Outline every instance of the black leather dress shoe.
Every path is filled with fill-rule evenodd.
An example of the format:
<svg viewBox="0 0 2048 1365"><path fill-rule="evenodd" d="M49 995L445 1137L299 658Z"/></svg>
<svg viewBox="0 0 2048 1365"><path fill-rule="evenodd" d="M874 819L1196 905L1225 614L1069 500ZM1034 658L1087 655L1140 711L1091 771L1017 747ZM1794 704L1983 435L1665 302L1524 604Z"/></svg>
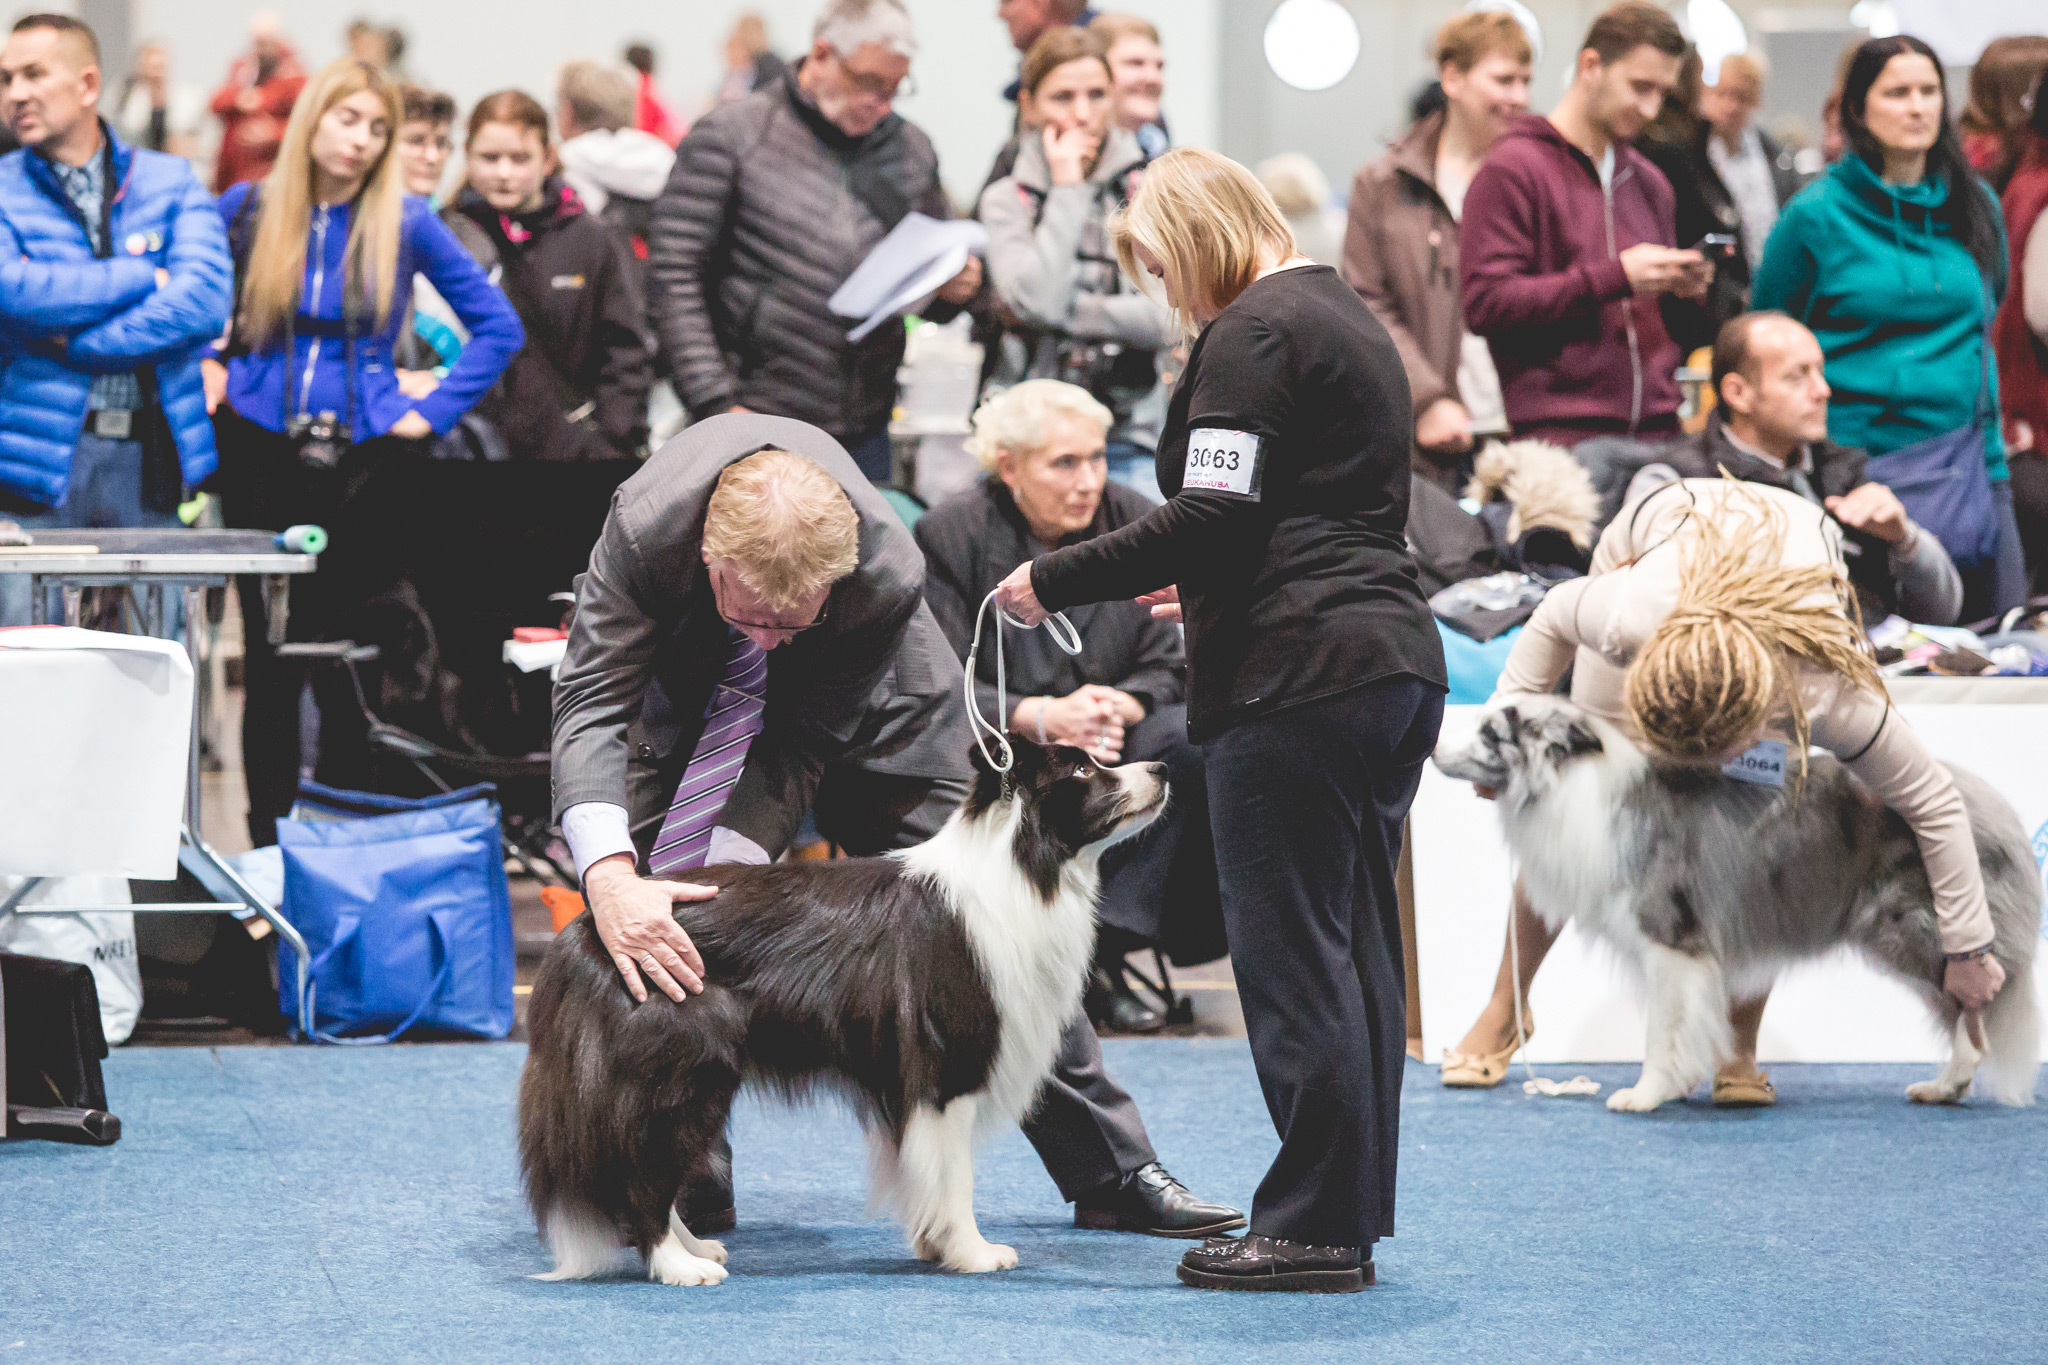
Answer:
<svg viewBox="0 0 2048 1365"><path fill-rule="evenodd" d="M1075 1224L1076 1228L1138 1232L1159 1237L1193 1239L1244 1226L1247 1220L1239 1210L1225 1205L1198 1200L1156 1161L1075 1201Z"/></svg>
<svg viewBox="0 0 2048 1365"><path fill-rule="evenodd" d="M1186 1252L1176 1274L1184 1284L1200 1288L1228 1290L1339 1293L1358 1292L1377 1281L1371 1258L1361 1256L1359 1248L1308 1246L1258 1235L1250 1235L1208 1244Z"/></svg>
<svg viewBox="0 0 2048 1365"><path fill-rule="evenodd" d="M1158 1032L1166 1023L1165 1015L1145 1003L1131 987L1120 966L1110 966L1099 963L1092 969L1084 997L1084 1008L1090 1021L1099 1033L1130 1034L1149 1034Z"/></svg>

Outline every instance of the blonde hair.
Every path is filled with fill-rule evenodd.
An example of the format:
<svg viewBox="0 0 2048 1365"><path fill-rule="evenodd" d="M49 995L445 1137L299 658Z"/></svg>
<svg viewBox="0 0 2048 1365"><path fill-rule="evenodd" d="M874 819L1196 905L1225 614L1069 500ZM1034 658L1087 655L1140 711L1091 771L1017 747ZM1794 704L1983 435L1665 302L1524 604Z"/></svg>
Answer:
<svg viewBox="0 0 2048 1365"><path fill-rule="evenodd" d="M1106 50L1114 47L1117 42L1127 37L1141 38L1155 46L1161 46L1159 31L1153 23L1139 16L1126 13L1103 13L1095 16L1088 25L1089 31L1100 38Z"/></svg>
<svg viewBox="0 0 2048 1365"><path fill-rule="evenodd" d="M1113 413L1085 390L1063 381L1033 378L1000 391L978 406L972 417L973 433L963 447L988 471L995 470L1001 452L1022 456L1043 448L1051 440L1050 426L1057 418L1068 417L1090 422L1104 436L1114 423Z"/></svg>
<svg viewBox="0 0 2048 1365"><path fill-rule="evenodd" d="M391 149L404 116L400 87L377 68L352 56L335 61L317 72L295 102L274 167L262 183L257 227L247 263L237 328L238 337L257 350L279 339L299 309L311 220L314 177L311 144L318 122L336 103L367 90L382 101L389 129L385 143L356 196L345 253L344 299L352 309L373 301L376 327L385 327L391 315L402 238L404 184Z"/></svg>
<svg viewBox="0 0 2048 1365"><path fill-rule="evenodd" d="M1884 695L1883 680L1848 607L1851 589L1837 564L1789 566L1782 563L1783 514L1731 479L1718 515L1692 517L1695 536L1682 576L1677 606L1634 659L1625 676L1624 701L1647 746L1665 757L1691 762L1721 760L1752 739L1781 704L1790 707L1794 742L1803 781L1810 724L1796 686L1799 663L1830 672L1850 685Z"/></svg>
<svg viewBox="0 0 2048 1365"><path fill-rule="evenodd" d="M1261 162L1255 172L1283 214L1292 217L1321 212L1328 206L1330 195L1327 179L1314 161L1303 153L1289 152L1276 155Z"/></svg>
<svg viewBox="0 0 2048 1365"><path fill-rule="evenodd" d="M702 541L706 555L731 560L746 587L778 612L795 607L817 592L854 572L858 564L859 520L840 483L813 461L786 451L767 449L734 462L723 471L707 504Z"/></svg>
<svg viewBox="0 0 2048 1365"><path fill-rule="evenodd" d="M1135 254L1140 246L1160 261L1179 300L1172 306L1177 324L1191 336L1196 330L1191 317L1196 307L1225 308L1255 279L1262 254L1276 253L1283 260L1297 253L1295 235L1267 189L1243 166L1215 152L1184 147L1167 153L1147 166L1140 187L1128 206L1110 220L1110 235L1123 271L1143 288L1149 281Z"/></svg>

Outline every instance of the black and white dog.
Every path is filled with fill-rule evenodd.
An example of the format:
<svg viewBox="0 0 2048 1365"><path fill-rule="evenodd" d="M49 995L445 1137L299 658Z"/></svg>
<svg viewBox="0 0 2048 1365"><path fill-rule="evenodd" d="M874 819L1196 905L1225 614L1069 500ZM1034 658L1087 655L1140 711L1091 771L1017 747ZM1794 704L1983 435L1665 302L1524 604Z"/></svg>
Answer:
<svg viewBox="0 0 2048 1365"><path fill-rule="evenodd" d="M673 1210L679 1192L714 1172L714 1146L741 1085L763 1086L793 1100L821 1090L849 1099L869 1136L874 1200L901 1217L916 1255L962 1273L1014 1268L1015 1251L983 1239L972 1206L974 1137L1026 1115L1079 1004L1092 954L1100 852L1157 817L1169 797L1158 763L1102 769L1077 747L1039 747L1013 735L1014 768L999 775L976 753L976 788L939 834L923 845L885 858L706 869L690 879L721 887L716 898L675 909L706 963L706 989L680 1006L657 992L640 1005L627 993L587 914L555 938L530 997L530 1046L518 1110L527 1193L556 1268L542 1279L582 1278L611 1269L622 1245L640 1252L653 1279L679 1285L717 1284L726 1277L724 1247L695 1237Z"/></svg>
<svg viewBox="0 0 2048 1365"><path fill-rule="evenodd" d="M1691 1093L1729 1053L1729 994L1757 995L1784 967L1848 944L1916 989L1952 1041L1950 1060L1939 1078L1909 1086L1910 1099L1951 1104L1967 1093L1982 1063L1990 1093L2006 1105L2032 1103L2039 1045L2032 963L2043 911L2041 887L2024 830L2008 802L1978 777L1950 768L1967 808L1995 930L1994 952L2008 976L1982 1020L1988 1044L1980 1047L1958 1005L1941 987L1945 963L1929 882L1911 830L1832 757L1815 753L1798 792L1731 780L1712 770L1653 763L1612 727L1560 698L1520 699L1490 711L1472 736L1442 741L1433 760L1450 777L1496 789L1501 823L1533 906L1554 930L1573 920L1612 947L1645 981L1649 996L1645 1065L1636 1086L1611 1095L1609 1109L1644 1112Z"/></svg>

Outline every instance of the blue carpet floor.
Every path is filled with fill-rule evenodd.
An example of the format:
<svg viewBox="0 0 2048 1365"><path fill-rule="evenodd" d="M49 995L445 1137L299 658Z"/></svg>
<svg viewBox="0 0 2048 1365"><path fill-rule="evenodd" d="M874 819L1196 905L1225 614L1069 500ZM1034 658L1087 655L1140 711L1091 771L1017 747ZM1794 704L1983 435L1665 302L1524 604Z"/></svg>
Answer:
<svg viewBox="0 0 2048 1365"><path fill-rule="evenodd" d="M851 1121L836 1113L744 1107L736 1121L740 1229L727 1237L734 1275L719 1289L671 1289L631 1278L558 1286L526 1278L547 1266L516 1187L511 1108L522 1047L435 1045L374 1050L173 1049L121 1051L107 1063L108 1090L128 1134L111 1150L0 1144L0 1365L20 1361L513 1361L683 1359L699 1362L952 1361L1139 1362L1381 1360L2016 1360L2048 1357L2048 1110L1910 1107L1900 1093L1919 1068L1780 1066L1776 1110L1717 1114L1699 1100L1646 1119L1611 1115L1595 1100L1442 1091L1432 1069L1411 1065L1402 1133L1400 1235L1379 1248L1380 1287L1359 1296L1202 1294L1173 1281L1178 1243L1078 1231L1022 1138L1007 1135L983 1156L977 1200L984 1233L1019 1250L1018 1271L954 1278L908 1258L893 1226L863 1218L862 1151ZM1113 1042L1109 1067L1138 1097L1164 1159L1199 1192L1247 1201L1274 1142L1240 1041ZM1610 1090L1633 1068L1590 1068Z"/></svg>

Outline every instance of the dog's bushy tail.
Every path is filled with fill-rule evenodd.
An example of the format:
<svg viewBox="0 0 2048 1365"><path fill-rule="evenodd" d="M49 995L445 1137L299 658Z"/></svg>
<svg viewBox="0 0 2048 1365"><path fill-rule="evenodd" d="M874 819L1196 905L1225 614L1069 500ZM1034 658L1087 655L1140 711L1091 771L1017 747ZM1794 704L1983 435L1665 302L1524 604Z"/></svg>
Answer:
<svg viewBox="0 0 2048 1365"><path fill-rule="evenodd" d="M712 1151L738 1085L737 1048L746 1033L746 1019L728 991L710 990L677 1009L658 996L636 1007L585 918L568 927L549 948L528 1006L529 1053L519 1092L519 1141L527 1195L538 1225L557 1262L550 1279L582 1278L611 1268L622 1245L645 1256L667 1234L672 1203L692 1178L724 1176Z"/></svg>
<svg viewBox="0 0 2048 1365"><path fill-rule="evenodd" d="M2003 1105L2024 1106L2033 1104L2040 1061L2040 1027L2032 961L2025 961L2009 970L2006 982L1982 1016L1988 1048L1977 1075L1984 1092Z"/></svg>

